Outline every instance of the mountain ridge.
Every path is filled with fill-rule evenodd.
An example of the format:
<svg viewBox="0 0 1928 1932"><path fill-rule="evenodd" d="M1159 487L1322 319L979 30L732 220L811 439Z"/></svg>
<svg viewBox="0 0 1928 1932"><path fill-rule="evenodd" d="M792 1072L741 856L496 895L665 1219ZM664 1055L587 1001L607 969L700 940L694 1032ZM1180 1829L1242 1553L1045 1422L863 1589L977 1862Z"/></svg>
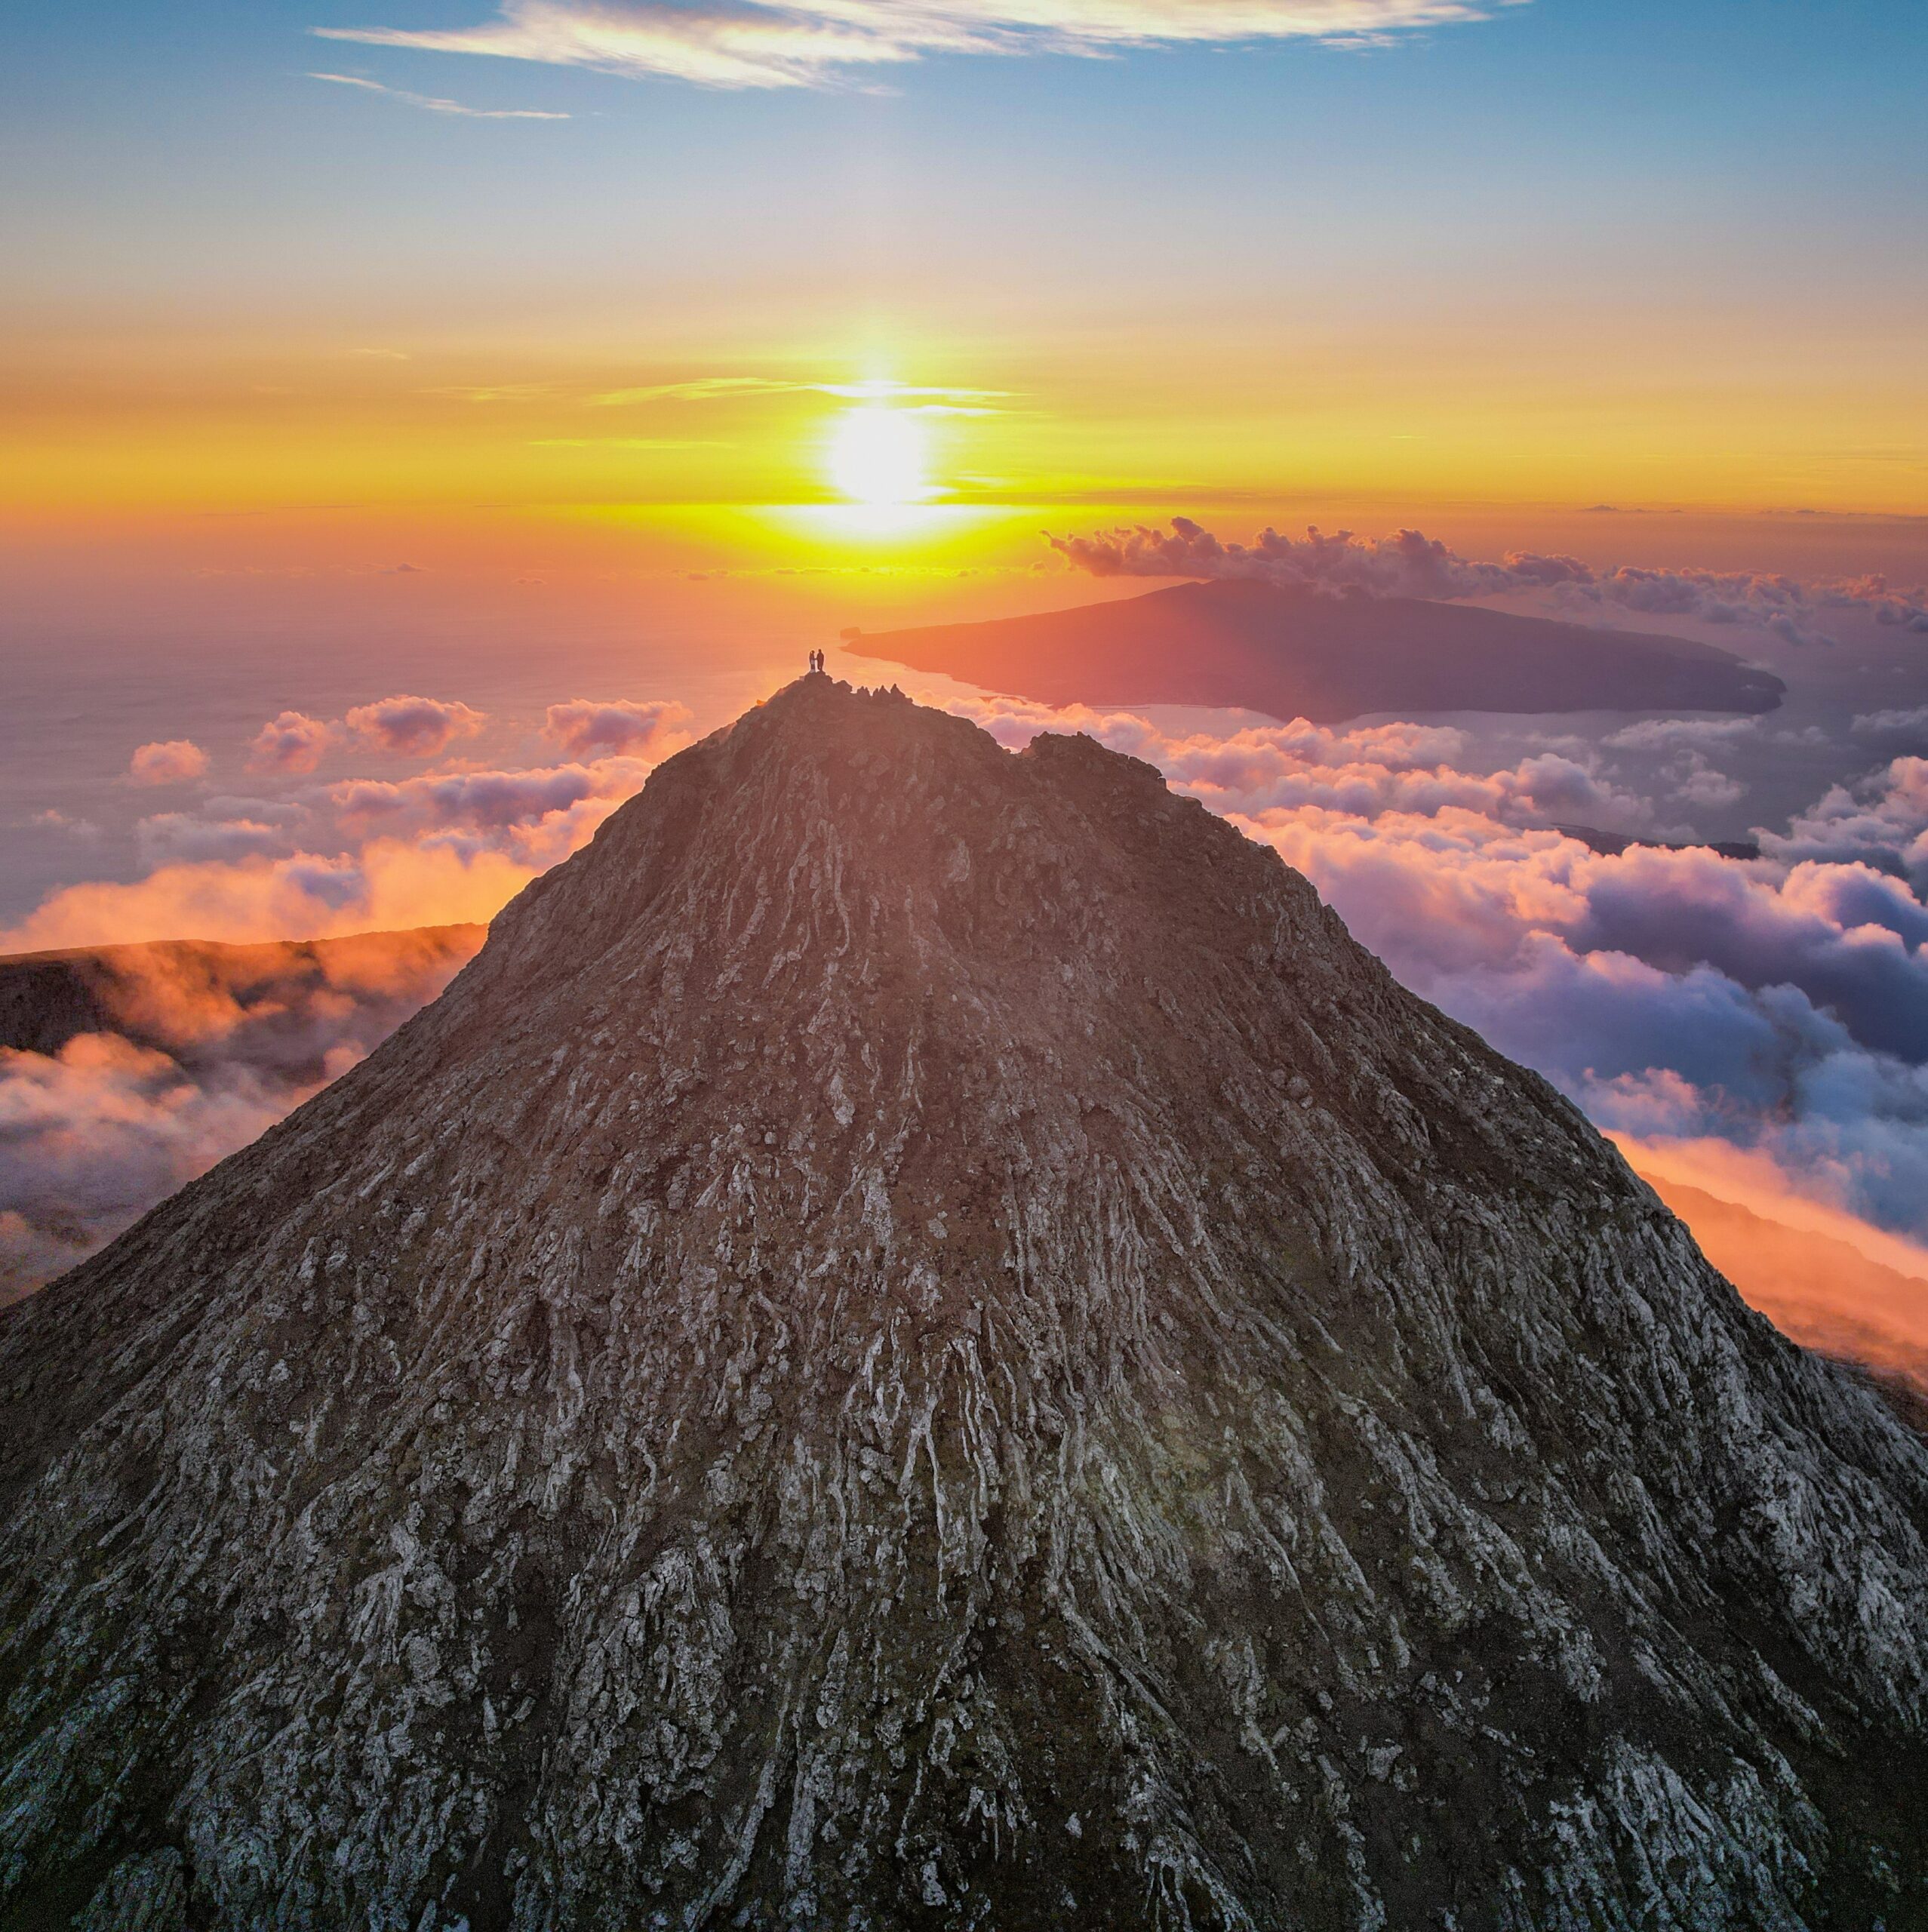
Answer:
<svg viewBox="0 0 1928 1932"><path fill-rule="evenodd" d="M373 1922L429 1932L601 1925L1082 1926L1908 1926L1928 1897L1915 1820L1928 1789L1928 1454L1855 1379L1791 1346L1739 1302L1653 1195L1553 1090L1396 985L1298 875L1137 762L1074 737L1008 753L965 721L812 678L663 764L578 856L525 890L448 991L346 1076L0 1324L0 1924L70 1905L93 1931Z"/></svg>

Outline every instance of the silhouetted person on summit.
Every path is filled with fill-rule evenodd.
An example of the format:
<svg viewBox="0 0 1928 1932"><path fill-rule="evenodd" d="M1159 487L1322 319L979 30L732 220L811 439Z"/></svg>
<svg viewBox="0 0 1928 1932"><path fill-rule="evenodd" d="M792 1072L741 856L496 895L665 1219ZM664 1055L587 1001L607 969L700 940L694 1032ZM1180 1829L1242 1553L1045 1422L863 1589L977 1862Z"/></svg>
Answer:
<svg viewBox="0 0 1928 1932"><path fill-rule="evenodd" d="M809 672L813 675L821 674L824 669L824 654L819 650L813 649L809 654Z"/></svg>

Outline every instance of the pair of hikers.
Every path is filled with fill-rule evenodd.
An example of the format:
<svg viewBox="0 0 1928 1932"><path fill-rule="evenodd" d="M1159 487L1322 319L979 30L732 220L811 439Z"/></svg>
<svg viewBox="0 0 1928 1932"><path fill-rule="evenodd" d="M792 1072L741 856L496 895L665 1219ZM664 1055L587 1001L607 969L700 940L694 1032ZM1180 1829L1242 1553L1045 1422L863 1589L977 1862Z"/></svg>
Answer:
<svg viewBox="0 0 1928 1932"><path fill-rule="evenodd" d="M813 674L823 674L826 669L826 654L822 650L813 649L809 654L809 672Z"/></svg>

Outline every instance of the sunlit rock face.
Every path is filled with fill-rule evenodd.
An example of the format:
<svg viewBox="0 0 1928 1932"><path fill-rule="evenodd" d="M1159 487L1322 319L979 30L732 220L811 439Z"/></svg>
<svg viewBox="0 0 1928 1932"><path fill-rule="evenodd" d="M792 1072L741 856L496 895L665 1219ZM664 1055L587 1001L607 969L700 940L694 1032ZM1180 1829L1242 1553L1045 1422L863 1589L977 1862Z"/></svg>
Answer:
<svg viewBox="0 0 1928 1932"><path fill-rule="evenodd" d="M582 854L524 892L450 991L332 1088L0 1322L0 1924L107 1928L1102 1927L1891 1927L1928 1924L1928 1453L1858 1381L1776 1337L1572 1108L1391 981L1293 872L1130 759L1063 737L1010 755L966 722L814 677L665 765Z"/></svg>

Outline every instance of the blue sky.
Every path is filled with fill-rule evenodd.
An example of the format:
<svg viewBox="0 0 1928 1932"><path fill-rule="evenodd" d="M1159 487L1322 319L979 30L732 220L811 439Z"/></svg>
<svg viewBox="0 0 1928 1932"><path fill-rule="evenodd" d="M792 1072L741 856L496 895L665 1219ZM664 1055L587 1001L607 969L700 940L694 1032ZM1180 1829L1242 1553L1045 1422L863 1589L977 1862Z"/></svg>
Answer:
<svg viewBox="0 0 1928 1932"><path fill-rule="evenodd" d="M22 13L0 87L9 248L41 269L25 303L77 319L116 296L153 301L183 318L226 303L243 312L315 300L374 309L454 286L513 309L497 276L543 275L558 299L623 300L686 278L780 288L786 272L814 281L828 258L871 300L914 300L933 278L949 289L999 277L982 298L992 317L1026 302L1002 277L1026 276L1032 301L1075 309L1102 292L1183 306L1182 278L1240 302L1333 279L1353 303L1477 300L1498 281L1524 302L1562 294L1898 313L1921 297L1928 156L1918 87L1928 65L1928 11L1914 5L1541 0L1358 52L1309 44L1130 49L1113 59L938 56L888 72L893 93L721 91L527 63L315 40L311 26L464 26L487 18L486 4L273 0L268 5L103 5ZM568 122L467 120L306 76L331 70L476 107L567 112Z"/></svg>

